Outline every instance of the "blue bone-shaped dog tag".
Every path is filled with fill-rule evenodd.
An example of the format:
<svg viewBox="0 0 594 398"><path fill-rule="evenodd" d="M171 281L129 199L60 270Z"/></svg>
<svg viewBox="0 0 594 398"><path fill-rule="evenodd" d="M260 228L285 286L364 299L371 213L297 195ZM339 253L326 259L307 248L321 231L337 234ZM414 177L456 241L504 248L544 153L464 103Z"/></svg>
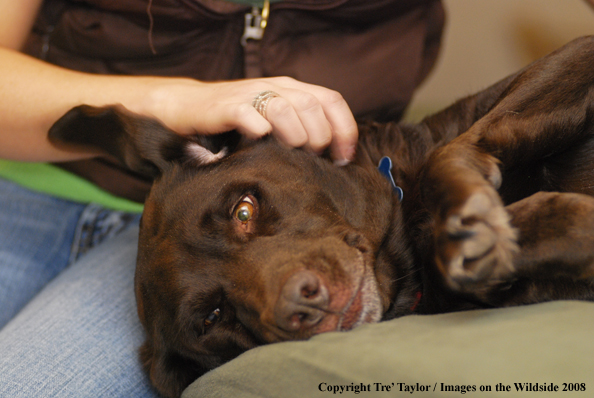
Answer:
<svg viewBox="0 0 594 398"><path fill-rule="evenodd" d="M397 196L399 201L402 201L403 197L403 191L400 187L395 184L391 171L392 167L392 162L389 157L385 156L380 161L378 167L379 172L389 181L393 188L394 192Z"/></svg>

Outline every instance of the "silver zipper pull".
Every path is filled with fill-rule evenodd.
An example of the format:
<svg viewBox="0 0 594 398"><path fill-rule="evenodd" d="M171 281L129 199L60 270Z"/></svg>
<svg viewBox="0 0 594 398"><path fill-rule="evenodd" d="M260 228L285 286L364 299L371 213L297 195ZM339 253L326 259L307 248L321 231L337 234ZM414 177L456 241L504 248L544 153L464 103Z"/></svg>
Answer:
<svg viewBox="0 0 594 398"><path fill-rule="evenodd" d="M254 6L250 12L245 14L245 23L244 32L240 43L245 47L248 39L257 40L261 40L267 25L270 8L269 0L265 0L261 12L259 8Z"/></svg>

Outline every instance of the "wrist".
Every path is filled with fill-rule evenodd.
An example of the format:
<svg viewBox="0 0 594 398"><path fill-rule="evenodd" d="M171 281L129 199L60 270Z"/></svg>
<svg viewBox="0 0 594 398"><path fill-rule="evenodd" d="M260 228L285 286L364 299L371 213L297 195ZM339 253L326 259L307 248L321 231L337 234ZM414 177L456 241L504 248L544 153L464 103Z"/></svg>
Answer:
<svg viewBox="0 0 594 398"><path fill-rule="evenodd" d="M145 116L155 118L159 120L168 127L179 133L185 134L192 133L192 131L186 131L191 123L188 123L188 111L196 108L200 106L197 99L201 97L200 93L207 83L188 78L148 77L139 77L135 82L137 87L133 88L134 92L128 103L122 102L125 107L131 111Z"/></svg>

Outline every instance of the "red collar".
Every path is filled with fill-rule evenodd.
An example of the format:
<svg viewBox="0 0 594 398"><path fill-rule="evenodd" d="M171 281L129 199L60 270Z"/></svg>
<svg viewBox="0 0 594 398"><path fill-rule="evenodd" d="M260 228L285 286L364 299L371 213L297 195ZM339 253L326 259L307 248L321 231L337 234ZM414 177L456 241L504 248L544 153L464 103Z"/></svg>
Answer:
<svg viewBox="0 0 594 398"><path fill-rule="evenodd" d="M411 307L410 306L410 310L414 312L415 310L418 306L420 302L422 297L422 293L421 291L417 291L415 295L415 301Z"/></svg>

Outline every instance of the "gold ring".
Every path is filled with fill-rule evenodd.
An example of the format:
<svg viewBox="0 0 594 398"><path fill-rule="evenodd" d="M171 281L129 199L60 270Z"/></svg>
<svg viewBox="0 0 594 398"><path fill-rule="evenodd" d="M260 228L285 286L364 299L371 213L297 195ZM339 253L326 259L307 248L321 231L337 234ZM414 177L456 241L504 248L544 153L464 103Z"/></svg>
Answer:
<svg viewBox="0 0 594 398"><path fill-rule="evenodd" d="M254 99L252 105L262 116L266 118L266 111L268 104L271 99L275 97L279 97L279 94L273 91L268 90L259 93Z"/></svg>

